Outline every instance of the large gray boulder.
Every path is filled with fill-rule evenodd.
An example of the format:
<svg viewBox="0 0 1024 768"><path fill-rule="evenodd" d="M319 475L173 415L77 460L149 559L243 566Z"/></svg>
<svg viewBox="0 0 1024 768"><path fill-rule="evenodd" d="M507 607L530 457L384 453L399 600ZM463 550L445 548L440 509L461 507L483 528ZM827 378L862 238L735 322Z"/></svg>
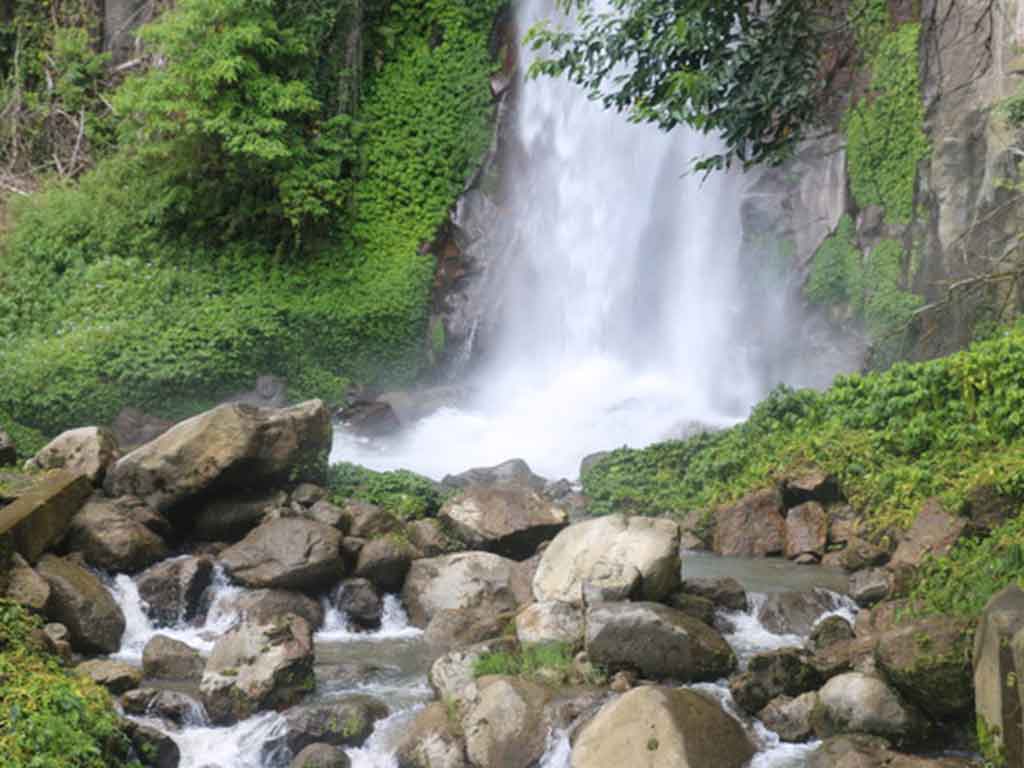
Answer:
<svg viewBox="0 0 1024 768"><path fill-rule="evenodd" d="M105 486L111 496L132 495L142 498L162 512L199 495L247 489L292 475L315 475L320 471L331 444L331 428L328 410L322 401L315 400L287 409L269 409L241 404L227 404L182 422L119 460L108 473Z"/></svg>
<svg viewBox="0 0 1024 768"><path fill-rule="evenodd" d="M518 586L519 563L491 553L477 552L466 552L434 558L417 560L412 565L405 582L402 597L412 623L419 627L425 627L438 611L447 610L484 609L493 614L512 612L522 603L528 602L528 595Z"/></svg>
<svg viewBox="0 0 1024 768"><path fill-rule="evenodd" d="M71 520L68 541L70 548L81 553L90 565L105 571L134 573L166 557L169 550L164 541L148 527L122 512L116 502L96 494Z"/></svg>
<svg viewBox="0 0 1024 768"><path fill-rule="evenodd" d="M39 470L62 469L87 476L92 483L101 485L108 470L120 457L117 441L112 431L103 427L85 427L64 432L48 444L26 463L26 468Z"/></svg>
<svg viewBox="0 0 1024 768"><path fill-rule="evenodd" d="M51 619L65 625L68 629L72 645L76 650L87 653L113 653L117 651L126 626L124 614L100 580L89 571L69 560L46 554L39 563L37 571L49 584L51 591L46 613Z"/></svg>
<svg viewBox="0 0 1024 768"><path fill-rule="evenodd" d="M679 556L680 530L678 524L669 520L612 515L575 524L561 531L543 552L533 583L533 595L538 602L553 601L582 604L587 586L601 590L604 584L614 589L621 585L636 584L635 589L643 599L655 601L664 599L678 587L680 580L680 561Z"/></svg>
<svg viewBox="0 0 1024 768"><path fill-rule="evenodd" d="M384 593L396 593L401 591L412 562L420 555L406 539L394 535L385 535L369 541L360 549L353 575L371 582Z"/></svg>
<svg viewBox="0 0 1024 768"><path fill-rule="evenodd" d="M396 750L396 757L399 768L467 768L468 765L462 733L461 723L449 714L449 709L444 703L434 702L420 712L404 734Z"/></svg>
<svg viewBox="0 0 1024 768"><path fill-rule="evenodd" d="M699 768L743 768L754 754L754 746L740 723L722 710L717 701L691 690L649 686L634 689L606 705L581 731L573 747L571 762L572 768Z"/></svg>
<svg viewBox="0 0 1024 768"><path fill-rule="evenodd" d="M496 489L530 489L541 492L549 482L544 478L533 473L528 464L520 459L512 459L492 467L474 468L455 475L448 475L443 478L442 485L449 488L460 489L475 487L482 487Z"/></svg>
<svg viewBox="0 0 1024 768"><path fill-rule="evenodd" d="M825 613L838 607L835 600L830 594L822 590L815 590L806 592L781 592L769 594L757 610L758 618L767 630L777 634L793 634L805 636L810 633L818 619Z"/></svg>
<svg viewBox="0 0 1024 768"><path fill-rule="evenodd" d="M206 665L200 686L200 692L211 721L217 724L228 724L251 716L260 710L284 708L293 705L316 686L313 674L314 651L312 631L307 621L292 614L285 614L272 624L260 625L244 622L223 635L216 643Z"/></svg>
<svg viewBox="0 0 1024 768"><path fill-rule="evenodd" d="M314 630L319 628L323 623L323 609L319 601L298 592L274 589L260 589L262 590L245 591L231 601L231 607L238 612L244 621L261 625L273 624L278 618L289 612L305 619Z"/></svg>
<svg viewBox="0 0 1024 768"><path fill-rule="evenodd" d="M204 672L205 662L199 651L184 643L168 636L158 634L152 637L145 645L142 659L143 671L147 679L160 679L180 681L199 680Z"/></svg>
<svg viewBox="0 0 1024 768"><path fill-rule="evenodd" d="M817 705L812 718L816 734L821 738L853 733L872 735L890 739L896 743L912 745L921 741L925 734L926 724L916 709L904 702L894 690L878 677L857 672L849 672L833 678L819 691Z"/></svg>
<svg viewBox="0 0 1024 768"><path fill-rule="evenodd" d="M502 488L471 486L444 504L439 516L452 533L472 549L489 551L518 560L531 557L541 543L552 538L569 523L569 516L566 510L537 491L527 487Z"/></svg>
<svg viewBox="0 0 1024 768"><path fill-rule="evenodd" d="M358 747L362 745L373 731L376 722L388 716L389 710L386 704L370 696L355 694L328 702L294 707L286 713L287 745L294 755L315 742L334 746Z"/></svg>
<svg viewBox="0 0 1024 768"><path fill-rule="evenodd" d="M344 576L345 568L341 553L342 534L335 528L301 518L280 518L263 523L240 542L221 553L220 561L232 579L246 586L257 588L274 588L317 591L335 583Z"/></svg>
<svg viewBox="0 0 1024 768"><path fill-rule="evenodd" d="M591 661L613 670L623 668L637 669L646 676L657 679L672 679L684 682L714 680L729 674L736 667L736 658L730 647L716 630L685 614L660 604L623 602L598 604L589 608L586 618L586 651Z"/></svg>
<svg viewBox="0 0 1024 768"><path fill-rule="evenodd" d="M383 600L375 586L369 580L358 578L344 580L339 584L332 599L335 607L344 613L350 622L360 629L371 630L380 627L383 611Z"/></svg>
<svg viewBox="0 0 1024 768"><path fill-rule="evenodd" d="M580 606L554 601L539 603L532 603L518 613L515 620L517 638L522 646L559 643L574 647L583 640L585 626L583 610Z"/></svg>
<svg viewBox="0 0 1024 768"><path fill-rule="evenodd" d="M973 676L976 714L978 723L992 741L992 749L1004 752L1009 766L1024 765L1024 703L1021 699L1021 687L1017 681L1024 679L1024 655L1019 651L1024 638L1024 590L1012 583L990 599L979 620L974 639L973 660Z"/></svg>
<svg viewBox="0 0 1024 768"><path fill-rule="evenodd" d="M210 584L213 576L213 559L208 557L184 556L164 561L152 566L137 576L135 581L147 613L158 625L171 626L183 621L191 621L199 614L203 593Z"/></svg>
<svg viewBox="0 0 1024 768"><path fill-rule="evenodd" d="M545 708L553 695L550 689L538 683L516 677L490 677L481 679L479 697L462 718L462 727L465 735L466 751L470 763L477 768L490 768L494 766L505 768L528 768L536 764L544 754L549 728Z"/></svg>
<svg viewBox="0 0 1024 768"><path fill-rule="evenodd" d="M0 508L0 534L9 533L14 550L18 552L31 564L37 563L42 556L61 542L65 537L72 518L81 508L93 489L91 482L87 476L56 469L44 475L10 504Z"/></svg>

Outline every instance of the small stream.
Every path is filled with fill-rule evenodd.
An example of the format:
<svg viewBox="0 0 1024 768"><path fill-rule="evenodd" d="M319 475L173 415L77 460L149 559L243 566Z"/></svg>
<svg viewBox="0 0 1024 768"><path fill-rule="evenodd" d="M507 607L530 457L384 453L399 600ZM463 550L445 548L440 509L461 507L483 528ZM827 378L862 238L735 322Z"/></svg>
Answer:
<svg viewBox="0 0 1024 768"><path fill-rule="evenodd" d="M354 631L343 614L324 600L325 622L315 636L317 690L312 701L332 700L353 693L369 694L385 702L391 711L361 748L347 750L354 768L397 768L393 750L418 711L434 697L426 678L435 653L426 645L421 631L411 626L397 596L388 595L381 628L373 632ZM725 635L743 664L755 653L804 643L806 637L796 634L775 634L763 625L757 614L771 592L824 590L832 607L821 616L837 613L853 619L853 602L829 588L840 587L833 571L775 561L718 558L704 554L684 553L683 577L732 576L748 589L750 608L747 612L721 612L718 617L732 630ZM173 731L163 722L142 718L138 719L171 735L181 750L181 768L281 768L281 760L265 754L264 745L279 737L285 729L284 717L268 712L228 727L211 727L200 710L182 730ZM126 615L127 627L120 651L111 657L140 666L143 646L156 634L170 635L208 655L216 639L241 618L234 606L241 592L218 571L209 592L210 606L202 626L156 627L147 617L134 582L128 575L118 575L110 588ZM691 686L718 698L725 708L746 724L760 750L749 768L799 768L815 744L785 745L761 724L739 714L733 704L725 681ZM571 755L568 733L551 733L548 749L538 768L569 768ZM177 688L198 698L197 685Z"/></svg>

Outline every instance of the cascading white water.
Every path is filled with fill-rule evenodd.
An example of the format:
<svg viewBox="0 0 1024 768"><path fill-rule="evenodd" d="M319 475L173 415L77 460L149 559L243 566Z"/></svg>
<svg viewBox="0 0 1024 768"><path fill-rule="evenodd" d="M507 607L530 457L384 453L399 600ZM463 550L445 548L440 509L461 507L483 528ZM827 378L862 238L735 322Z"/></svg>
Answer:
<svg viewBox="0 0 1024 768"><path fill-rule="evenodd" d="M575 477L580 459L588 453L627 444L637 447L664 438L688 422L717 425L743 418L764 390L748 360L740 314L740 178L729 174L685 175L693 157L714 150L717 141L680 128L668 135L651 126L639 126L587 99L582 90L564 80L544 78L523 85L514 127L522 160L511 179L510 202L486 240L498 251L490 296L498 331L487 347L487 363L471 384L477 395L462 407L444 409L416 425L395 442L377 445L339 434L333 457L381 469L409 468L434 477L519 456L548 477ZM553 0L523 0L519 5L520 30L556 14Z"/></svg>

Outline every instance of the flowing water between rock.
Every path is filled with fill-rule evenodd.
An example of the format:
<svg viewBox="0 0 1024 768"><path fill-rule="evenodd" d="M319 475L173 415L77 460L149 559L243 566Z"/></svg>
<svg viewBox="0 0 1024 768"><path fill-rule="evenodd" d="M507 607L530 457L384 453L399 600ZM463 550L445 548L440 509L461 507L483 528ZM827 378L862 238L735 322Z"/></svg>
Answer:
<svg viewBox="0 0 1024 768"><path fill-rule="evenodd" d="M434 698L426 677L435 653L424 641L422 631L410 626L397 596L387 596L381 629L373 632L354 631L344 615L324 600L325 622L315 636L317 689L313 701L326 701L355 693L369 694L387 703L391 715L378 723L372 735L361 748L347 750L354 768L397 768L394 750L419 709ZM158 719L135 718L169 734L181 749L181 768L281 768L288 765L288 754L267 750L285 733L285 718L275 713L260 714L230 727L210 727L201 709L177 731ZM118 575L110 587L125 614L128 624L120 651L112 657L140 665L143 646L156 634L171 635L208 655L215 640L240 618L233 604L242 592L218 573L208 592L209 608L202 625L192 627L181 622L172 627L155 627L148 617L131 576ZM767 567L773 572L772 592L818 589L822 597L816 621L834 613L853 619L854 605L849 599L820 587L834 582L834 575L828 570L686 553L683 571L687 578L712 574L733 576L745 586L759 584ZM718 612L723 625L732 629L724 634L743 664L756 652L803 644L807 633L781 632L767 628L760 617L768 592L749 592L750 610L743 612ZM799 768L817 744L785 745L760 723L739 715L724 682L692 686L713 696L747 726L760 750L749 768ZM568 732L551 733L549 746L538 768L569 768L571 751ZM178 689L196 696L195 688Z"/></svg>

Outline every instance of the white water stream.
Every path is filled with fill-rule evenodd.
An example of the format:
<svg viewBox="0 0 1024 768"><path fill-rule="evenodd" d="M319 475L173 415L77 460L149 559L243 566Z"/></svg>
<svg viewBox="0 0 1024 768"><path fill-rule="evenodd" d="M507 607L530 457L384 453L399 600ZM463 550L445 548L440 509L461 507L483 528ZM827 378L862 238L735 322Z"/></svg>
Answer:
<svg viewBox="0 0 1024 768"><path fill-rule="evenodd" d="M745 177L721 173L706 178L686 172L693 157L713 151L717 141L680 128L669 135L651 126L637 125L587 99L581 89L561 79L544 78L523 84L514 120L517 161L508 203L485 242L493 254L486 310L498 330L486 343L484 368L465 382L475 394L459 406L441 409L390 441L359 440L339 430L332 457L380 469L408 468L435 477L520 456L543 476L575 478L582 456L622 445L642 446L670 436L687 424L726 425L744 418L769 385L751 359L753 332L778 319L766 312L754 320L743 315L740 206ZM519 29L555 15L553 0L523 0L519 5Z"/></svg>

